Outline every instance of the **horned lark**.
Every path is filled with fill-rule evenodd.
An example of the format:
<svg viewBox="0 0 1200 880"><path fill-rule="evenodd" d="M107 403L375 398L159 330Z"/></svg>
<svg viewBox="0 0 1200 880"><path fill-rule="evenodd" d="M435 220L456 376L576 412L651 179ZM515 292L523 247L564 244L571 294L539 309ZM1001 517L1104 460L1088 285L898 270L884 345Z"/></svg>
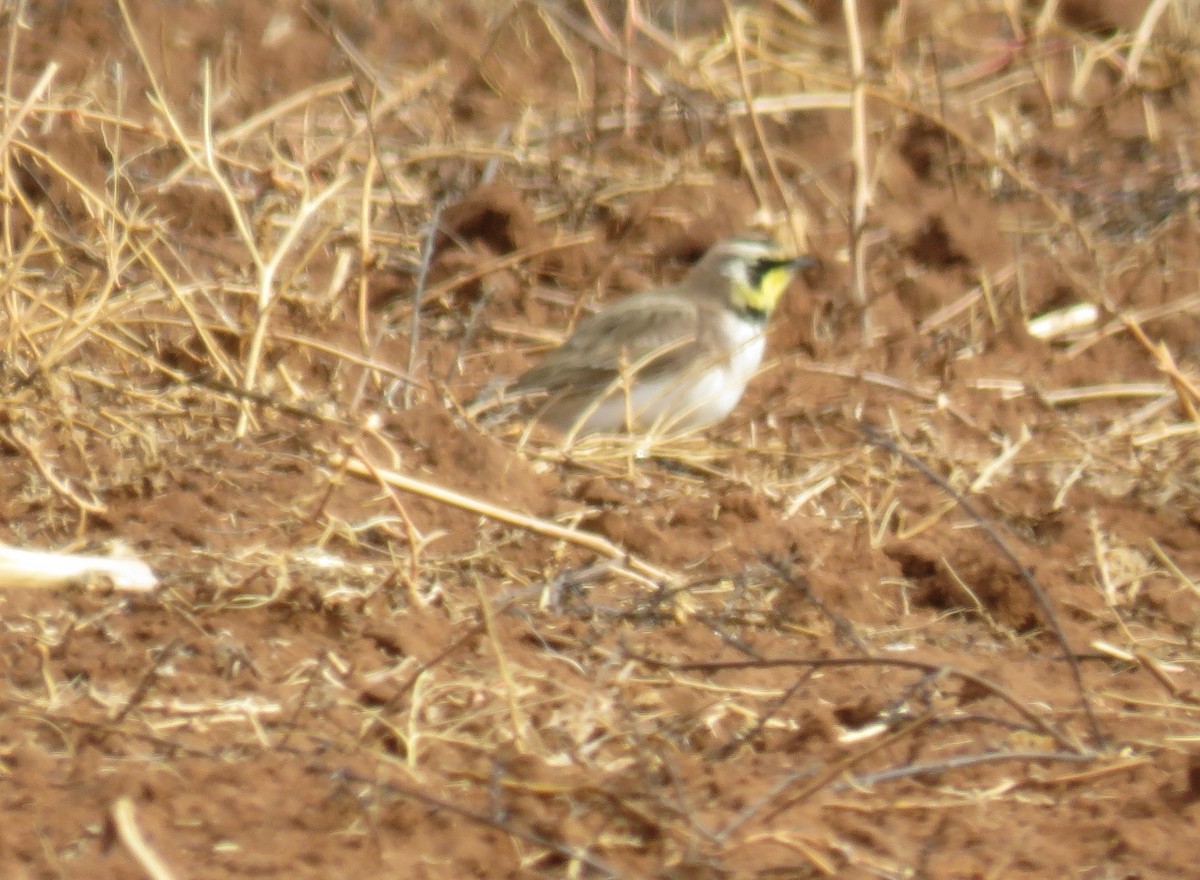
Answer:
<svg viewBox="0 0 1200 880"><path fill-rule="evenodd" d="M792 258L774 241L751 238L732 238L714 245L677 285L635 294L581 321L568 339L505 390L537 406L536 419L547 422L572 437L580 434L630 432L679 433L715 424L731 412L763 359L765 325L796 270L813 263L808 257Z"/></svg>

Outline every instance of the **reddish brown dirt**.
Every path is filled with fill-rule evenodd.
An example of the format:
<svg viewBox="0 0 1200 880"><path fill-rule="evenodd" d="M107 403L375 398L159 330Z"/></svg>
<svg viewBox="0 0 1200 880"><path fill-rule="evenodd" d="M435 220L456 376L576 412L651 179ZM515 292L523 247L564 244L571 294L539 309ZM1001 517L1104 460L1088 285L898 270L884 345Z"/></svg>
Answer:
<svg viewBox="0 0 1200 880"><path fill-rule="evenodd" d="M1197 349L1197 33L1166 14L1134 87L1120 69L1144 3L1066 2L1041 36L1030 36L1042 4L960 3L861 4L874 98L869 106L875 199L868 225L869 342L848 293L849 120L844 108L744 119L723 116L692 72L721 44L721 3L642 4L663 32L687 34L692 55L682 63L640 35L633 124L622 131L626 69L581 5L422 3L231 4L129 2L153 82L113 4L84 1L25 9L8 97L11 114L52 60L60 64L47 98L18 131L5 210L5 355L0 442L0 539L16 546L97 550L118 539L155 567L163 588L133 598L100 586L0 592L0 868L12 878L147 877L113 806L128 798L139 831L175 877L655 877L1200 878L1200 461L1192 401ZM762 199L780 209L764 140L821 265L796 282L770 330L770 363L725 425L640 455L607 445L560 452L551 437L471 424L461 409L495 375L513 374L597 302L679 275L713 240L746 227ZM289 292L274 309L255 393L229 394L252 350L256 269L222 189L186 156L159 105L166 100L200 156L204 58L213 60L213 115L225 177L260 243L278 240L306 194L346 178L279 273ZM847 88L842 3L823 2L808 25L771 3L755 39L798 47L791 68L751 69L749 85L762 95ZM335 463L350 444L378 466L609 542L635 558L604 567L605 554L421 493L389 492ZM1026 318L1085 301L1104 303L1103 334L1050 343L1027 333ZM137 215L125 263L86 187ZM411 361L411 303L435 204L441 212ZM724 99L744 97L729 54ZM363 187L371 188L369 240L360 226ZM601 4L620 38L622 4ZM1112 314L1137 317L1146 343ZM1077 659L1078 683L1051 620ZM363 359L389 367L362 380Z"/></svg>

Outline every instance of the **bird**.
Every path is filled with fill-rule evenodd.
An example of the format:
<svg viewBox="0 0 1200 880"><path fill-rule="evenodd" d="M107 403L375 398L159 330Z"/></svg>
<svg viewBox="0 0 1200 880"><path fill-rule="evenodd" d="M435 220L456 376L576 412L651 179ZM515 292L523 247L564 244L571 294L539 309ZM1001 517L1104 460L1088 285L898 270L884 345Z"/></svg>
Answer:
<svg viewBox="0 0 1200 880"><path fill-rule="evenodd" d="M773 239L745 236L720 240L674 285L635 293L581 320L567 339L505 389L503 396L537 406L533 418L573 438L593 434L681 434L705 428L723 420L735 407L764 357L766 325L794 274L816 262L808 256L791 256Z"/></svg>

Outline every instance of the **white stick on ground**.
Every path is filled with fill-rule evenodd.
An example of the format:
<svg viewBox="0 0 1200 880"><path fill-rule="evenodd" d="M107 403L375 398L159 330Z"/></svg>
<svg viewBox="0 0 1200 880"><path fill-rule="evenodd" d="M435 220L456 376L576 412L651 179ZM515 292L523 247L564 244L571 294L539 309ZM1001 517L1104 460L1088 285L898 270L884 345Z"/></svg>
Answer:
<svg viewBox="0 0 1200 880"><path fill-rule="evenodd" d="M139 559L124 557L105 557L25 550L0 545L0 588L56 589L102 579L120 591L147 592L157 587L157 579L147 564Z"/></svg>

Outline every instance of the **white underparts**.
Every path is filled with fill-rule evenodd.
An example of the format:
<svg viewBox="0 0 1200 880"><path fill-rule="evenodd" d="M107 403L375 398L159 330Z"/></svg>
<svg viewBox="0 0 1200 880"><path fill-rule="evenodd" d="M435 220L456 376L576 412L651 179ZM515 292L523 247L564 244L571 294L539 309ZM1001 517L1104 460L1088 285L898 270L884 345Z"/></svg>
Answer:
<svg viewBox="0 0 1200 880"><path fill-rule="evenodd" d="M673 433L701 428L724 419L733 410L762 361L765 345L762 326L744 320L733 314L722 315L720 335L728 340L728 348L696 361L693 367L675 375L643 379L635 377L629 383L619 384L589 412L580 412L581 423L575 434L620 432L628 427L638 431L652 430Z"/></svg>

